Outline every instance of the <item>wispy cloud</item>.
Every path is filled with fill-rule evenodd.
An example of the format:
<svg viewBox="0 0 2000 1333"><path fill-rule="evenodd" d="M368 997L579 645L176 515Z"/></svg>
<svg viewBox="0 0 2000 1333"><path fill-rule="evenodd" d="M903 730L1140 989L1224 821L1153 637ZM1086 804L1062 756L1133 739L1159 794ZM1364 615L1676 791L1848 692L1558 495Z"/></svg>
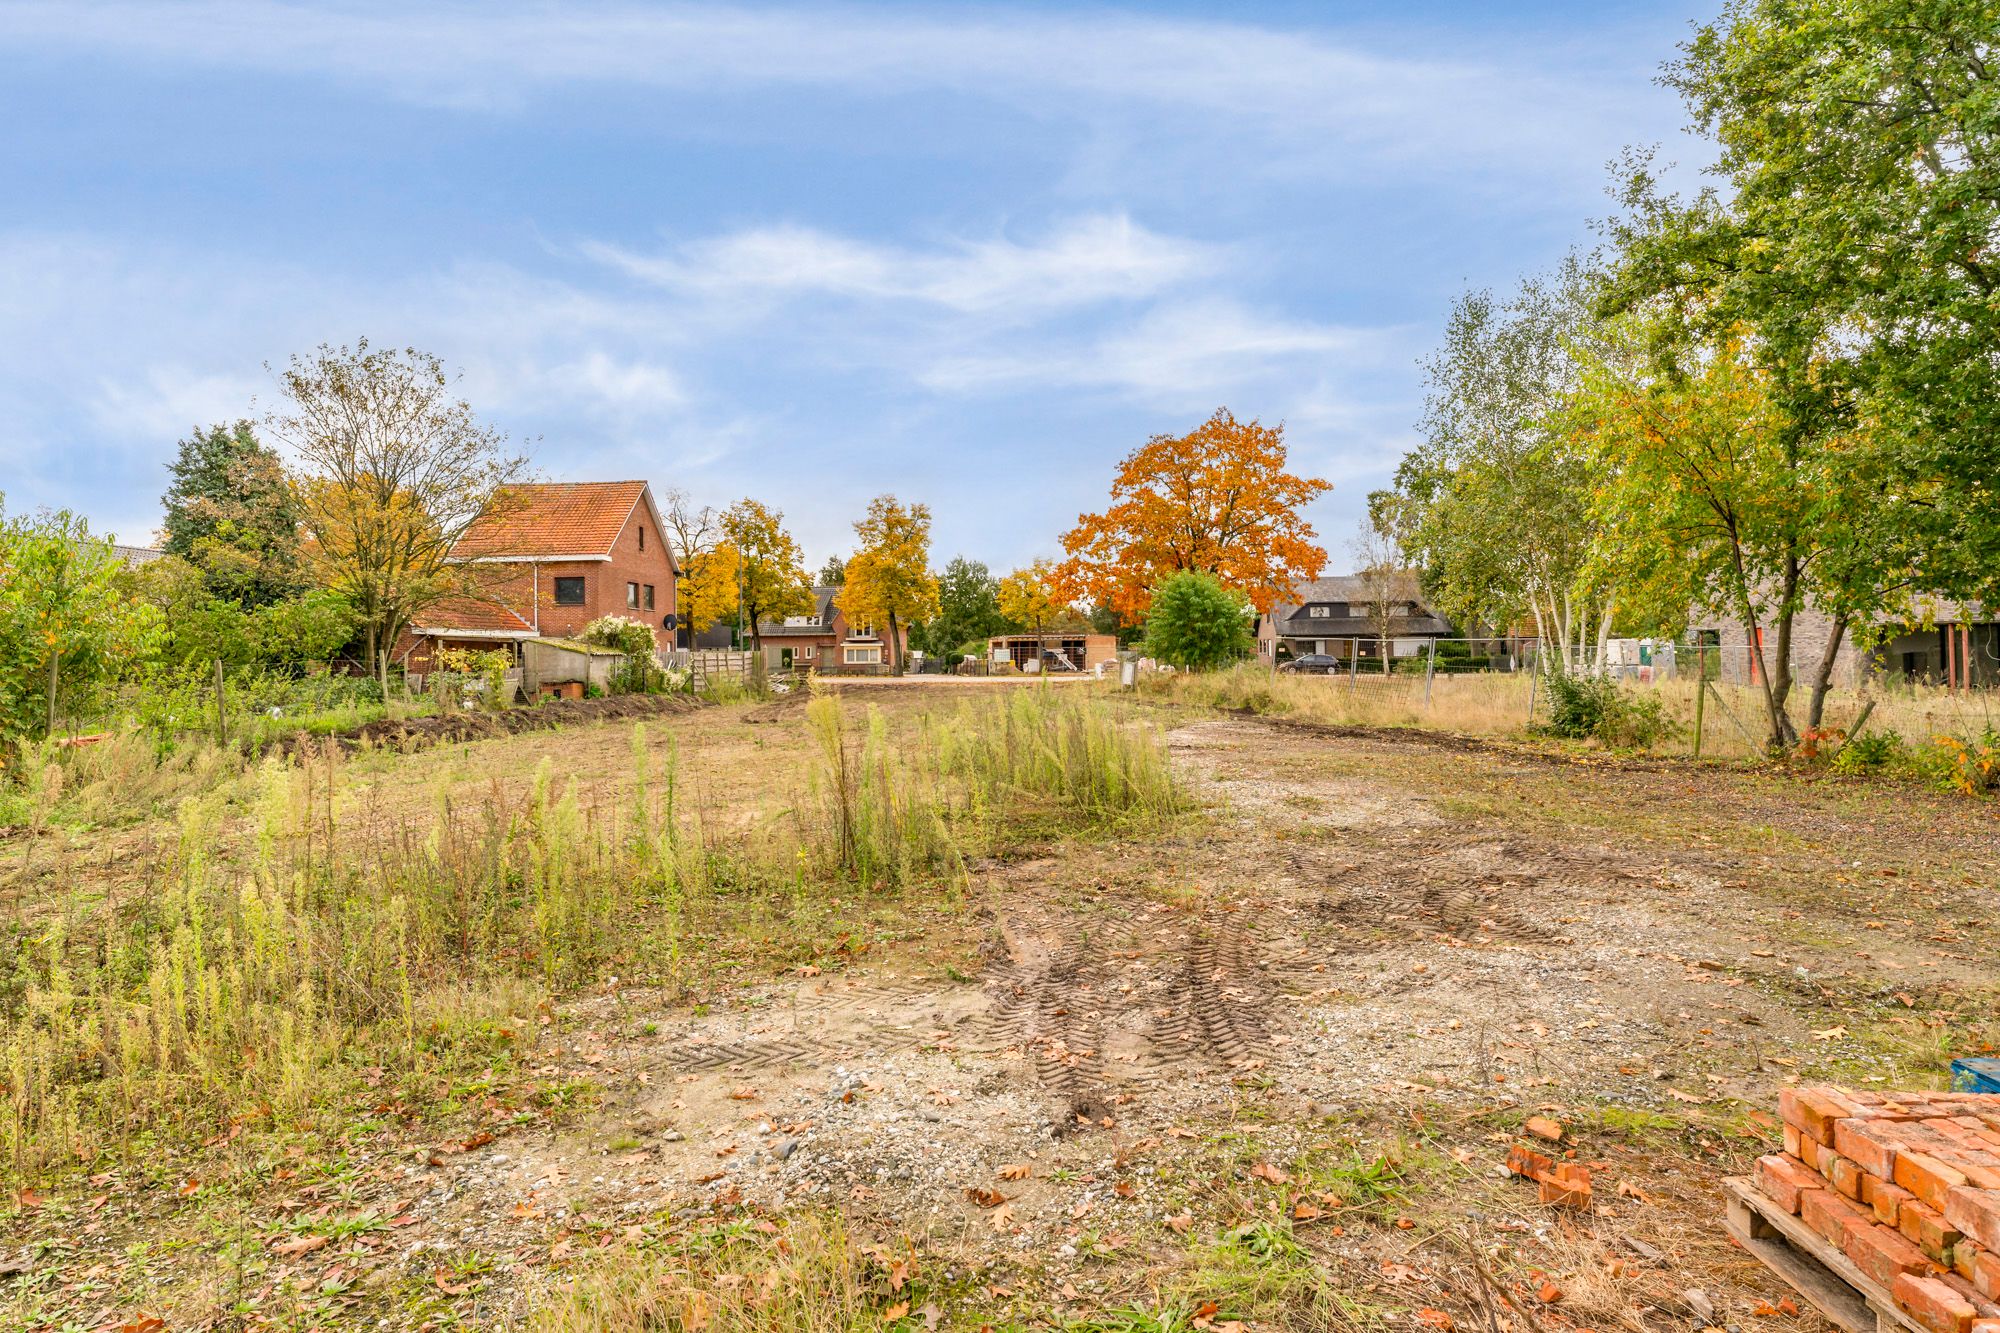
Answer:
<svg viewBox="0 0 2000 1333"><path fill-rule="evenodd" d="M869 243L802 226L765 227L690 242L660 254L642 254L600 241L583 244L583 253L647 284L716 301L732 302L770 297L828 296L862 301L909 302L983 314L1044 312L1108 300L1143 298L1215 269L1218 255L1211 247L1153 232L1120 215L1083 217L1060 226L1038 242L1024 243L1006 237L949 241L928 250Z"/></svg>
<svg viewBox="0 0 2000 1333"><path fill-rule="evenodd" d="M1605 71L1605 51L1558 55L1546 49L1425 58L1329 37L1227 22L1046 10L957 14L827 5L787 9L701 5L635 6L614 0L558 6L515 0L416 7L381 3L315 5L268 0L198 0L167 6L133 0L15 0L0 9L0 44L198 67L246 69L367 85L399 99L503 111L576 83L629 85L709 96L772 89L820 90L871 100L938 92L1005 106L1031 117L1114 118L1129 130L1214 135L1246 130L1314 153L1327 144L1400 159L1404 172L1548 169L1546 147L1581 125L1625 117L1635 104L1658 98L1631 70Z"/></svg>
<svg viewBox="0 0 2000 1333"><path fill-rule="evenodd" d="M1256 312L1233 299L1214 297L1158 306L1137 320L1079 344L1051 339L1038 346L940 359L920 374L925 385L942 392L987 392L1056 386L1110 390L1149 405L1185 410L1256 384L1297 377L1301 367L1374 362L1380 334L1373 330L1322 325Z"/></svg>

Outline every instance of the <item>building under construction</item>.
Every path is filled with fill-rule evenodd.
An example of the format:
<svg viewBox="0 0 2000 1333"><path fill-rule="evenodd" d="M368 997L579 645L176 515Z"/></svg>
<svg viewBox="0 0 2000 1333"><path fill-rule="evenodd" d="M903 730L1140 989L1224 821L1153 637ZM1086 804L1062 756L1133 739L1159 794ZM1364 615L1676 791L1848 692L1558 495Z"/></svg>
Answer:
<svg viewBox="0 0 2000 1333"><path fill-rule="evenodd" d="M989 660L995 662L1007 661L1021 671L1064 672L1095 672L1102 663L1116 662L1117 641L1114 635L1069 631L999 635L989 639Z"/></svg>

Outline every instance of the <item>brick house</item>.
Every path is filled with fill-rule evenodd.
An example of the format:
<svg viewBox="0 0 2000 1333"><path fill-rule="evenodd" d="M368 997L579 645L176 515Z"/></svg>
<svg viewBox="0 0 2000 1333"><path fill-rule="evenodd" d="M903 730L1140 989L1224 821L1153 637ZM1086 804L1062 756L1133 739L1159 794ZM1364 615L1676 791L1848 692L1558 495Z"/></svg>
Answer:
<svg viewBox="0 0 2000 1333"><path fill-rule="evenodd" d="M1868 676L1912 683L1939 683L1981 687L2000 686L2000 618L1980 605L1924 597L1910 610L1929 622L1929 627L1913 628L1898 619L1883 617L1875 628L1886 637L1869 649L1858 646L1851 627L1836 652L1831 684L1852 687ZM1775 630L1760 623L1752 636L1738 616L1698 610L1691 616L1689 638L1719 648L1710 654L1712 675L1728 683L1756 684L1758 676L1752 645L1762 647L1767 660L1775 650ZM1833 631L1833 618L1809 603L1794 615L1790 655L1794 679L1808 679L1817 669Z"/></svg>
<svg viewBox="0 0 2000 1333"><path fill-rule="evenodd" d="M1320 654L1365 661L1378 660L1382 652L1380 627L1372 616L1373 599L1366 580L1357 574L1316 579L1298 587L1292 603L1280 603L1258 618L1257 638L1260 661ZM1420 655L1430 641L1452 636L1452 625L1413 596L1396 604L1387 630L1391 658L1406 658Z"/></svg>
<svg viewBox="0 0 2000 1333"><path fill-rule="evenodd" d="M650 625L658 648L673 647L678 569L646 481L576 483L527 483L504 488L489 515L474 522L454 546L450 561L471 575L472 594L444 599L422 610L398 647L397 659L411 670L428 670L438 648L507 649L516 655L521 640L572 636L600 616L615 614Z"/></svg>
<svg viewBox="0 0 2000 1333"><path fill-rule="evenodd" d="M837 604L838 586L828 585L813 588L814 609L808 614L759 623L758 632L767 668L774 671L805 670L823 674L883 675L892 669L887 639L872 626L851 626ZM908 663L908 626L898 626L903 660Z"/></svg>

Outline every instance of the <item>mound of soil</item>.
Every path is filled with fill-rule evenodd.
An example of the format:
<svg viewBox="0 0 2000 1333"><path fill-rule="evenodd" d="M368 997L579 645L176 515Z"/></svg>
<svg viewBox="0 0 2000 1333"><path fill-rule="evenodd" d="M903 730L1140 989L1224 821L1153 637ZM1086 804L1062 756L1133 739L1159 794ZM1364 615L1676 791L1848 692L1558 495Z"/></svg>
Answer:
<svg viewBox="0 0 2000 1333"><path fill-rule="evenodd" d="M327 739L351 748L367 745L403 749L492 738L600 720L649 717L685 713L710 706L703 701L686 695L632 694L580 700L551 700L535 706L514 708L501 713L465 712L400 720L377 720Z"/></svg>

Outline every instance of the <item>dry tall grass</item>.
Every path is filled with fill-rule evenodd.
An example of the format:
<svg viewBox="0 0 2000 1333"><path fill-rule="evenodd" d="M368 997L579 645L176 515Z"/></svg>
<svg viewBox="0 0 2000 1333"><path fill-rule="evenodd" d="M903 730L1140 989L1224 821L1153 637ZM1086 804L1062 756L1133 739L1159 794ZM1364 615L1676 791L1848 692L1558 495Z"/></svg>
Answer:
<svg viewBox="0 0 2000 1333"><path fill-rule="evenodd" d="M212 1135L232 1121L284 1128L343 1101L362 1071L420 1104L441 1078L511 1058L541 1000L597 978L614 960L621 977L677 983L694 913L706 948L792 954L827 921L823 904L856 896L810 892L821 885L860 886L871 903L910 889L942 889L953 902L967 860L1023 812L1089 824L1179 806L1156 731L1112 716L1102 701L1033 690L940 720L925 715L898 736L875 709L857 720L833 696L813 700L806 713L819 760L790 813L744 823L686 798L674 747L657 756L634 727L630 782L587 804L545 757L524 792L496 783L470 800L441 785L428 813L388 827L348 828L348 760L334 747L266 760L250 779L248 830L238 782L225 782L181 802L177 835L137 897L87 895L36 907L40 931L0 943L0 1151L18 1173L129 1150L146 1133ZM52 787L66 770L49 765L35 781Z"/></svg>
<svg viewBox="0 0 2000 1333"><path fill-rule="evenodd" d="M1304 676L1246 665L1223 673L1151 675L1142 682L1147 694L1179 702L1287 716L1333 725L1429 728L1469 735L1496 737L1524 734L1533 716L1546 719L1547 701L1532 675L1490 673L1438 674L1431 683L1428 704L1423 675ZM1897 735L1913 747L1939 736L1973 737L2000 723L2000 702L1983 693L1954 693L1938 687L1897 685L1835 691L1829 698L1824 727L1846 733L1872 699L1866 730ZM1748 760L1764 756L1763 700L1755 688L1716 682L1704 713L1702 754L1707 758ZM1656 748L1669 755L1693 753L1696 687L1690 677L1623 687L1657 697L1677 729ZM1792 711L1799 717L1805 696L1795 690Z"/></svg>

